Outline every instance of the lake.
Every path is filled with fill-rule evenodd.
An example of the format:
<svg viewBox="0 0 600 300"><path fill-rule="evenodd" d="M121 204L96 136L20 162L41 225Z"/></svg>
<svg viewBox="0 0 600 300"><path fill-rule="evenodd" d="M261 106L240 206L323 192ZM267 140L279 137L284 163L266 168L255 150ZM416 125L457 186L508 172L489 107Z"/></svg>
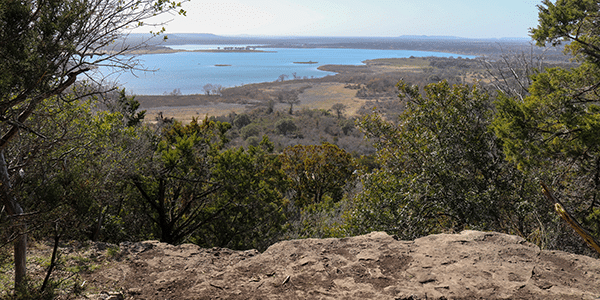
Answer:
<svg viewBox="0 0 600 300"><path fill-rule="evenodd" d="M164 54L151 54L138 56L144 67L156 71L150 72L137 71L133 73L129 72L120 73L117 79L114 75L111 79L116 80L131 93L141 95L160 95L169 93L176 89L180 90L182 94L198 94L204 92L203 86L207 84L219 84L225 87L239 86L245 84L275 81L282 74L288 75L291 80L293 72L299 77L317 78L335 74L318 70L319 66L329 64L360 65L365 60L381 58L423 57L427 56L475 58L469 56L446 53L419 51L397 50L306 48L258 48L266 52L183 52ZM170 46L175 49L191 50L206 49L216 49L218 45L181 45L183 46ZM293 62L309 62L319 62L315 64L297 64Z"/></svg>

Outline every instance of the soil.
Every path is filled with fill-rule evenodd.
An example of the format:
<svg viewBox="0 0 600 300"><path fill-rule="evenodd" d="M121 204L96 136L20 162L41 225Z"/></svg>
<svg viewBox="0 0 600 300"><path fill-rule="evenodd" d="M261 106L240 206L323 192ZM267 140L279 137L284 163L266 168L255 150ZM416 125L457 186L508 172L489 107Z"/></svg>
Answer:
<svg viewBox="0 0 600 300"><path fill-rule="evenodd" d="M597 299L600 295L600 261L593 258L556 251L543 250L519 237L491 232L465 231L459 234L442 234L429 236L410 241L401 241L379 231L367 235L340 239L310 239L285 241L274 244L261 254L257 250L239 251L217 248L205 249L189 244L174 246L154 241L120 244L120 261L83 276L90 285L103 287L107 291L116 291L112 299L356 299ZM87 295L87 299L109 299L109 293Z"/></svg>

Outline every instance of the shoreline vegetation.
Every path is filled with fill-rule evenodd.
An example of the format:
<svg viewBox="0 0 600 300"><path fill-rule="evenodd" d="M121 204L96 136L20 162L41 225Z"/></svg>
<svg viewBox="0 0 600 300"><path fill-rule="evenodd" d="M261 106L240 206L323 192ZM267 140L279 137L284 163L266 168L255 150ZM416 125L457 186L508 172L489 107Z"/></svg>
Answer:
<svg viewBox="0 0 600 300"><path fill-rule="evenodd" d="M202 49L196 50L174 49L169 47L163 46L151 46L146 48L129 51L125 54L130 55L136 55L159 54L166 54L184 52L194 52L217 53L275 53L278 51L273 51L250 49Z"/></svg>

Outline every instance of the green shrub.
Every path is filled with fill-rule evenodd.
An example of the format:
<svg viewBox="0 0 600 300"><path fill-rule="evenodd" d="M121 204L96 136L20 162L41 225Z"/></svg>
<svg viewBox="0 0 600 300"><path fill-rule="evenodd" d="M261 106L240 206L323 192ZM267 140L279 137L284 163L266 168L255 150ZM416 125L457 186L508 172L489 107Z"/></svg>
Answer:
<svg viewBox="0 0 600 300"><path fill-rule="evenodd" d="M259 126L255 124L249 124L241 129L241 136L243 140L247 140L250 137L256 137L260 134L260 130L261 131Z"/></svg>

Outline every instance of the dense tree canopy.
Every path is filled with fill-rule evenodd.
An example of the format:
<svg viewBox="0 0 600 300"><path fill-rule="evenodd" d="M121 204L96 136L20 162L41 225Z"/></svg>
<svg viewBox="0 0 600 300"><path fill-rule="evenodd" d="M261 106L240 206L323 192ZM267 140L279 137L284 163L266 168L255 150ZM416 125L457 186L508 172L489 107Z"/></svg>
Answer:
<svg viewBox="0 0 600 300"><path fill-rule="evenodd" d="M583 1L559 0L554 3L545 0L540 7L540 25L532 30L532 36L539 45L554 44L567 41L566 51L582 64L571 69L553 68L533 76L529 91L531 95L523 99L506 97L499 97L497 104L498 111L495 117L493 125L495 132L502 140L506 155L526 173L533 174L543 182L553 187L570 208L589 226L593 228L596 235L600 235L600 226L597 221L600 211L600 98L598 93L600 85L600 41L598 23L600 7L597 1Z"/></svg>
<svg viewBox="0 0 600 300"><path fill-rule="evenodd" d="M532 37L540 46L544 46L549 43L555 46L563 42L567 42L565 50L577 58L587 60L595 64L600 63L600 29L597 25L600 18L600 4L594 0L559 0L554 3L549 0L543 0L541 5L538 6L539 10L539 25L531 31Z"/></svg>
<svg viewBox="0 0 600 300"><path fill-rule="evenodd" d="M375 114L364 117L360 122L361 129L365 131L368 137L374 139L377 150L377 159L382 168L364 176L364 191L357 197L355 212L350 215L351 232L367 232L373 230L385 230L397 234L403 238L412 238L449 229L458 230L473 228L504 231L525 234L530 230L525 224L527 217L523 208L533 205L520 198L528 190L517 171L505 162L497 139L487 128L492 116L492 102L488 95L477 88L464 85L450 87L445 81L425 87L425 96L421 95L418 87L399 82L400 96L407 106L397 122L387 121Z"/></svg>
<svg viewBox="0 0 600 300"><path fill-rule="evenodd" d="M129 69L134 67L134 60L119 55L129 50L127 46L114 42L129 30L141 26L145 20L159 14L176 10L180 3L167 0L111 0L21 1L1 0L0 5L0 86L0 174L2 202L9 216L22 215L23 210L12 187L14 172L9 172L14 168L6 160L5 151L14 137L23 130L32 132L28 120L42 102L50 100L59 101L64 91L73 86L83 73L97 71L99 66L110 66ZM21 233L15 243L16 285L22 283L25 277L26 225L22 224L20 228ZM91 90L74 90L76 95L95 93L99 91L95 88Z"/></svg>
<svg viewBox="0 0 600 300"><path fill-rule="evenodd" d="M352 177L355 167L351 155L345 151L332 144L324 143L321 145L298 145L284 149L281 157L282 167L291 182L292 188L296 194L295 198L300 206L307 204L321 202L324 195L328 195L332 198L338 200L342 197L344 188Z"/></svg>
<svg viewBox="0 0 600 300"><path fill-rule="evenodd" d="M148 215L155 225L160 240L169 243L179 243L187 238L196 230L225 210L230 203L216 204L208 197L222 187L221 183L215 182L211 179L210 172L213 163L212 158L221 148L225 142L224 133L228 130L230 125L226 123L193 120L189 125L183 125L178 122L165 128L161 139L156 146L155 152L150 154L145 158L144 165L139 170L141 174L135 174L132 179L148 209Z"/></svg>
<svg viewBox="0 0 600 300"><path fill-rule="evenodd" d="M221 184L222 188L212 196L216 203L229 203L226 211L221 215L215 218L206 226L194 234L192 241L200 245L208 247L214 246L225 247L232 249L256 249L263 250L283 235L286 219L283 211L284 201L284 193L287 186L283 171L277 155L273 153L273 144L264 136L257 146L249 146L247 150L243 148L231 148L221 152L214 157L214 165L211 171L212 180Z"/></svg>

